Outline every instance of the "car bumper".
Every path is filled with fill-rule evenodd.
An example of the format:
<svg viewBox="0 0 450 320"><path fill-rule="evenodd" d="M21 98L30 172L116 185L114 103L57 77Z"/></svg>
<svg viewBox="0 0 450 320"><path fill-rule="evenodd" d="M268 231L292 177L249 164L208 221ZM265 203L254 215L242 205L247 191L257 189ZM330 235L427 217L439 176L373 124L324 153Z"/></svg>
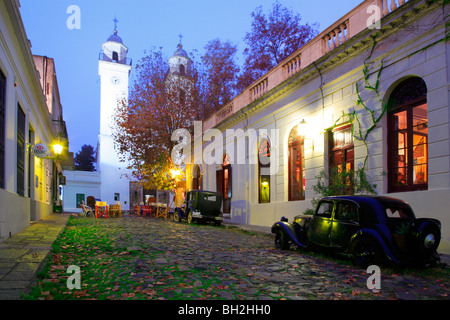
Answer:
<svg viewBox="0 0 450 320"><path fill-rule="evenodd" d="M203 215L199 212L193 212L192 217L196 219L205 219L219 221L223 221L223 217L221 216L213 216Z"/></svg>

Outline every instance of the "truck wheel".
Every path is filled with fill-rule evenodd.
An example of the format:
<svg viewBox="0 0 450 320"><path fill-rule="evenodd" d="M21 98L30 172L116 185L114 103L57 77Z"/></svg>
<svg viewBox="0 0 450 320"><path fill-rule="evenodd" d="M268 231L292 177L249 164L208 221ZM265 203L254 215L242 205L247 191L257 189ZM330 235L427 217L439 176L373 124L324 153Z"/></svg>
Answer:
<svg viewBox="0 0 450 320"><path fill-rule="evenodd" d="M382 259L382 255L377 242L369 238L360 238L362 239L357 239L352 249L353 259L354 264L362 268L366 268L371 265L376 265L380 263Z"/></svg>
<svg viewBox="0 0 450 320"><path fill-rule="evenodd" d="M276 249L282 250L286 250L289 249L289 243L286 234L280 229L279 228L276 232L275 239L275 245Z"/></svg>

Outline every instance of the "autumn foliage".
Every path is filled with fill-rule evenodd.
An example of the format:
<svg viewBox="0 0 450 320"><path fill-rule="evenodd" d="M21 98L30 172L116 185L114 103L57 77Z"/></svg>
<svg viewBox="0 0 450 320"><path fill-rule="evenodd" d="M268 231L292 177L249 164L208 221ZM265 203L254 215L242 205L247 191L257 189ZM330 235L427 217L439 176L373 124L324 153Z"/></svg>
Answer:
<svg viewBox="0 0 450 320"><path fill-rule="evenodd" d="M142 58L135 67L135 81L130 90L128 101L124 101L117 109L115 128L115 141L120 154L130 165L134 177L143 183L146 188L170 189L174 188L174 182L169 173L173 165L171 155L172 148L179 141L172 141L172 133L177 129L188 129L192 135L194 121L206 119L229 102L249 85L303 45L317 33L314 25L301 25L301 16L282 6L279 2L275 2L269 16L264 14L260 6L250 15L253 19L251 31L245 35L244 40L248 47L242 52L246 58L242 72L236 62L237 46L228 41L223 42L219 39L210 40L205 47L205 53L199 58L192 59L192 68L185 73L172 76L169 70L168 60L161 51L153 49Z"/></svg>

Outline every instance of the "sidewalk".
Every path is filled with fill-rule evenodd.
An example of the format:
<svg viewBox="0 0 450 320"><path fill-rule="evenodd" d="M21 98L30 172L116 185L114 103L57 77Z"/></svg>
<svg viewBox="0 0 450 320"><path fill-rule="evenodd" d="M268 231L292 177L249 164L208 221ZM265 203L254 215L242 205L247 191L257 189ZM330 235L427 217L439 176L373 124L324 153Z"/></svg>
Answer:
<svg viewBox="0 0 450 320"><path fill-rule="evenodd" d="M52 245L59 235L64 229L71 214L53 214L38 222L34 222L27 228L9 238L0 241L0 300L21 300L21 293L25 293L31 284L32 285L37 273L43 266L44 261L52 249Z"/></svg>

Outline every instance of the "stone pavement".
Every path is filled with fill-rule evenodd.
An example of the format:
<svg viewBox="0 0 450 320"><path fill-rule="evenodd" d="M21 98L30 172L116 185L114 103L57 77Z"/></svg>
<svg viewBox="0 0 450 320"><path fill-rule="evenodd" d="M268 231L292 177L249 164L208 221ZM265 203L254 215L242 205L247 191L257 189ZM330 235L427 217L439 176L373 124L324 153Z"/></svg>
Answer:
<svg viewBox="0 0 450 320"><path fill-rule="evenodd" d="M237 234L222 228L191 227L184 223L178 224L158 219L124 216L123 221L116 219L97 221L98 226L106 226L108 234L116 239L117 249L123 250L127 253L133 252L150 253L151 257L141 258L131 263L128 273L126 267L122 273L130 274L141 282L149 285L152 289L147 291L156 292L158 285L167 290L162 283L169 279L176 280L168 273L175 268L184 275L181 281L191 281L192 285L180 286L172 293L186 295L186 299L195 299L195 294L204 279L190 273L193 269L209 271L214 265L223 282L214 285L220 298L229 299L279 299L281 295L287 299L324 299L353 297L358 298L359 290L363 291L367 277L365 270L359 270L360 275L352 274L355 270L349 267L341 266L330 260L293 252L281 252L273 249L273 239L269 237L254 237L250 234ZM52 244L64 229L70 214L53 214L48 218L36 223L10 238L0 242L0 300L20 300L22 295L35 281L36 275L52 248ZM445 283L432 284L409 275L393 275L383 278L383 294L374 298L383 299L393 297L398 299L439 298L447 297L450 289L445 289ZM226 224L230 226L252 232L270 234L270 227L245 226ZM450 264L449 256L441 254L441 262ZM427 287L421 290L411 291L413 287ZM147 280L149 273L155 276ZM164 269L159 278L156 274ZM360 289L355 289L355 284L359 285ZM164 296L170 299L170 294Z"/></svg>
<svg viewBox="0 0 450 320"><path fill-rule="evenodd" d="M10 238L4 239L0 242L0 300L17 300L21 298L21 294L31 285L47 256L52 249L52 245L59 235L64 229L70 214L53 214L38 222L32 222L30 226Z"/></svg>

